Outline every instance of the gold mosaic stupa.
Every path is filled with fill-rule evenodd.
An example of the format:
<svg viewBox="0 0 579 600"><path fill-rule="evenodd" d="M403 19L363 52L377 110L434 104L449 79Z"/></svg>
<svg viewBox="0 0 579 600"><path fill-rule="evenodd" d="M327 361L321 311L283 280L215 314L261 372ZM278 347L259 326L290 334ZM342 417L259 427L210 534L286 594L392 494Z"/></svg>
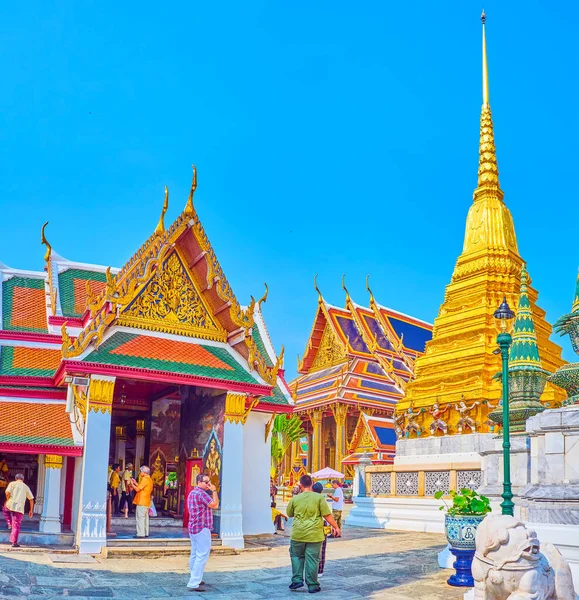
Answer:
<svg viewBox="0 0 579 600"><path fill-rule="evenodd" d="M483 52L483 101L480 122L480 137L478 183L467 219L463 250L456 263L450 284L446 288L445 299L434 322L433 337L426 347L425 354L417 359L414 381L409 382L405 398L398 403L396 412L399 416L410 408L420 413L421 436L442 433L442 427L429 427L437 415L448 425L448 434L490 431L487 414L497 405L501 394L501 384L492 378L501 370L500 357L495 355L497 331L493 314L505 295L511 307L516 307L521 283L521 270L524 262L519 253L512 215L504 202L504 194L500 187L489 94L485 23L485 16L483 12L482 48ZM561 357L561 348L549 340L553 329L545 319L545 311L536 306L538 292L529 286L529 293L543 368L553 372L564 363ZM564 391L548 384L541 398L542 402L554 406L565 398ZM463 398L466 406L458 406Z"/></svg>

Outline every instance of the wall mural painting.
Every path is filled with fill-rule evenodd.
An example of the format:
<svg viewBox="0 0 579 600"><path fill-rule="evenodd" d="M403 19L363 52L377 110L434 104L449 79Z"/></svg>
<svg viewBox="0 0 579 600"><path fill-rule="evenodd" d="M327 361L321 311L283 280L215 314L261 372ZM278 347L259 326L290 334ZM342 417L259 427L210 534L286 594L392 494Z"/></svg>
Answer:
<svg viewBox="0 0 579 600"><path fill-rule="evenodd" d="M225 393L216 394L213 390L204 390L193 388L184 388L182 394L181 433L180 437L182 450L185 449L187 456L191 456L191 451L196 450L199 456L204 456L204 450L212 434L214 432L218 448L223 448L223 437L225 402Z"/></svg>
<svg viewBox="0 0 579 600"><path fill-rule="evenodd" d="M220 493L221 487L222 459L222 449L217 436L215 429L213 429L210 435L207 443L203 451L203 459L204 471L209 475L211 482L216 488L218 493Z"/></svg>
<svg viewBox="0 0 579 600"><path fill-rule="evenodd" d="M179 441L181 404L179 400L164 398L156 400L152 403L151 422L151 430L149 462L154 486L154 494L156 503L160 501L163 494L167 464L172 464L179 452Z"/></svg>
<svg viewBox="0 0 579 600"><path fill-rule="evenodd" d="M221 491L222 456L225 404L225 393L217 393L213 390L206 390L195 388L183 388L181 394L182 405L180 438L181 444L181 455L185 454L188 458L195 454L203 459L204 472L208 474L219 492ZM216 510L214 516L214 532L220 534L220 510Z"/></svg>

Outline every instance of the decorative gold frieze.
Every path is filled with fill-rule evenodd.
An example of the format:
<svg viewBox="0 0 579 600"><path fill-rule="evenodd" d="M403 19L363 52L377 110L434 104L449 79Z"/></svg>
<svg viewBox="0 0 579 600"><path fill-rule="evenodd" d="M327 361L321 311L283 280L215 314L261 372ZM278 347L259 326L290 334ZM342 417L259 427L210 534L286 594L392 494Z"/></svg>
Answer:
<svg viewBox="0 0 579 600"><path fill-rule="evenodd" d="M258 404L259 400L258 398L253 398L247 408L246 405L247 395L243 393L228 392L226 396L225 405L225 422L246 424L245 423L252 409Z"/></svg>
<svg viewBox="0 0 579 600"><path fill-rule="evenodd" d="M91 378L89 392L89 411L97 413L108 414L112 414L112 408L115 380L113 379L105 379Z"/></svg>
<svg viewBox="0 0 579 600"><path fill-rule="evenodd" d="M44 455L44 462L45 468L54 469L61 469L63 465L63 457L58 455Z"/></svg>

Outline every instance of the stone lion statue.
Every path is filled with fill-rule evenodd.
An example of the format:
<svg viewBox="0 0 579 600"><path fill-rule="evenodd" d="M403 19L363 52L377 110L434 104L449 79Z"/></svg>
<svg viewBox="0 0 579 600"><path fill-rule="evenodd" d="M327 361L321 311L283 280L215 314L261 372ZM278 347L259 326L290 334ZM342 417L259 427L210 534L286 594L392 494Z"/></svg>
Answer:
<svg viewBox="0 0 579 600"><path fill-rule="evenodd" d="M543 554L540 550L540 543L534 531L528 528L516 518L506 515L488 515L479 526L476 535L476 550L472 565L472 571L475 582L474 596L475 600L576 600L570 568L558 550L551 544L545 544Z"/></svg>

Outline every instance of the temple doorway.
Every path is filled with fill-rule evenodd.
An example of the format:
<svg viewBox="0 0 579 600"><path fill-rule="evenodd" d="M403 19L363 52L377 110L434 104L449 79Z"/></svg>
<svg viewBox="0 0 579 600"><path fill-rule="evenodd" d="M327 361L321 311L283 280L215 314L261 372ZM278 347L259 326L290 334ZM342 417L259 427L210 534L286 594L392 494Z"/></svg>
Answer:
<svg viewBox="0 0 579 600"><path fill-rule="evenodd" d="M197 473L206 472L219 492L221 488L221 476L225 395L224 391L191 386L175 386L149 382L118 379L116 383L112 410L109 455L109 474L114 465L120 465L121 476L127 468L137 480L142 465L149 466L153 483L152 498L155 516L151 516L151 539L188 537L183 522L186 517L186 498ZM116 539L127 539L135 534L135 524L132 507L126 519L123 510L115 512L116 502L112 502L111 531ZM217 510L214 519L215 533L219 534L220 516Z"/></svg>

